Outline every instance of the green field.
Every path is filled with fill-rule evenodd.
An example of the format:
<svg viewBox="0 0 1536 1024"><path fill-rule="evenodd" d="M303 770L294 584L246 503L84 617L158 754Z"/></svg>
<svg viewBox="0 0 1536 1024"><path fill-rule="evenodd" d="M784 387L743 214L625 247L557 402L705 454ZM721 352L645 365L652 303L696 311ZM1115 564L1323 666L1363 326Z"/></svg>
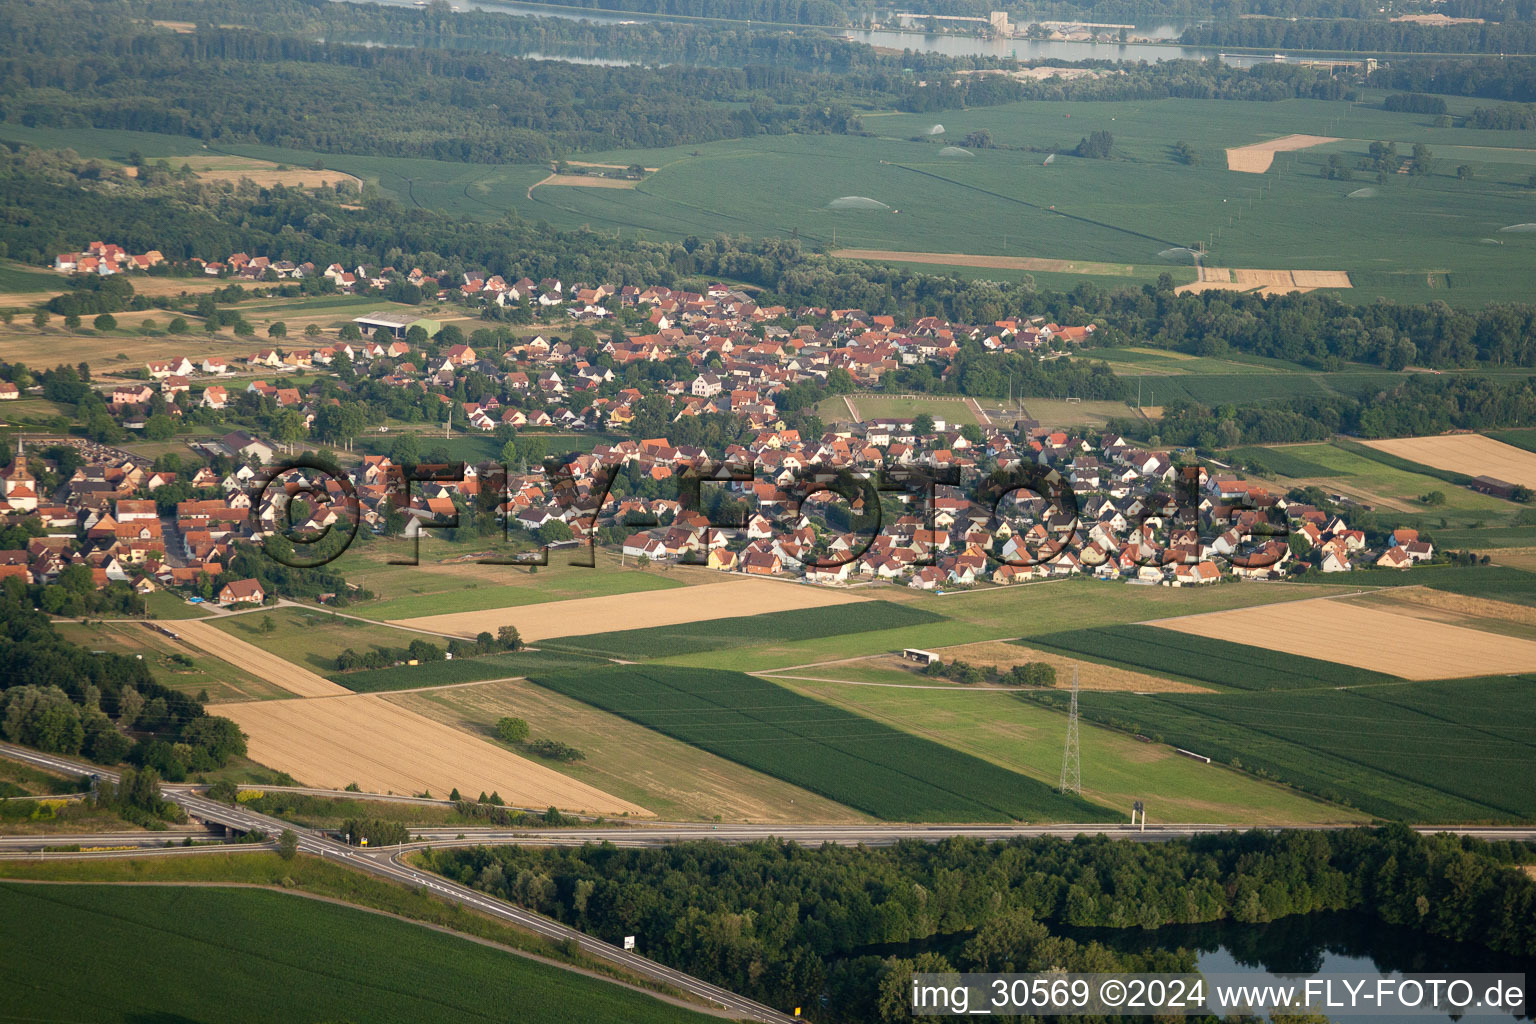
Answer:
<svg viewBox="0 0 1536 1024"><path fill-rule="evenodd" d="M417 639L425 639L443 648L448 640L301 607L283 607L237 615L216 617L208 620L214 627L308 669L324 674L335 670L335 658L343 649L352 648L360 653L370 649L400 649ZM262 622L270 618L273 624L273 632L263 632Z"/></svg>
<svg viewBox="0 0 1536 1024"><path fill-rule="evenodd" d="M1418 472L1403 468L1414 464L1390 465L1374 456L1368 457L1339 444L1317 443L1284 446L1285 458L1328 469L1325 475L1290 478L1277 464L1270 467L1290 480L1286 487L1298 482L1313 483L1330 493L1340 493L1382 511L1400 512L1399 521L1432 531L1444 518L1446 527L1463 528L1480 525L1507 526L1519 507L1514 503L1457 486L1430 472ZM1445 504L1431 507L1418 499L1434 490L1445 495ZM1277 449L1263 449L1267 453Z"/></svg>
<svg viewBox="0 0 1536 1024"><path fill-rule="evenodd" d="M888 821L1109 820L1113 813L1090 802L1057 794L1047 785L947 747L798 694L763 679L739 673L660 666L623 666L592 672L539 676L536 683Z"/></svg>
<svg viewBox="0 0 1536 1024"><path fill-rule="evenodd" d="M1536 814L1536 788L1529 784L1536 770L1536 682L1528 676L1389 684L1354 688L1214 694L1162 694L1145 696L1099 693L1085 695L1080 704L1084 717L1155 738L1387 818L1434 822L1531 820ZM1061 706L1061 693L1028 696Z"/></svg>
<svg viewBox="0 0 1536 1024"><path fill-rule="evenodd" d="M463 164L377 157L321 156L326 166L353 173L402 203L492 219L511 212L561 228L584 228L652 238L736 234L801 238L808 243L880 250L1026 256L1129 265L1132 276L1091 278L1104 286L1140 283L1164 269L1188 279L1189 261L1167 251L1205 243L1208 265L1273 269L1339 269L1351 272L1355 288L1334 292L1349 301L1430 301L1479 306L1522 293L1536 246L1536 236L1499 230L1532 219L1527 179L1536 163L1536 132L1500 132L1494 149L1486 131L1433 128L1433 118L1316 99L1263 102L1170 99L1150 102L1027 102L957 111L945 119L951 140L985 127L999 146L960 160L942 158L938 141L926 138L930 114L865 115L866 136L808 135L763 136L662 149L583 154L589 160L660 167L635 189L532 188L546 172L542 166ZM142 133L28 128L6 124L0 135L119 159L135 146L151 157L196 153L197 141ZM1423 141L1435 152L1437 171L1428 177L1392 175L1380 186L1359 173L1353 181L1328 181L1318 173L1333 152L1361 157L1373 140L1394 140L1404 152ZM1227 171L1224 150L1294 133L1338 136L1343 142L1280 155L1269 174ZM1116 157L1095 161L1066 155L1043 167L1045 150L1067 150L1098 128L1113 132ZM232 146L233 154L306 165L316 154L264 146ZM1195 167L1177 163L1169 150L1175 140L1189 141L1201 158ZM848 195L873 199L878 207L851 210L828 205ZM1017 277L1020 273L976 268L970 276ZM1476 168L1472 180L1458 180L1455 168L1465 161ZM1366 186L1374 196L1349 198Z"/></svg>
<svg viewBox="0 0 1536 1024"><path fill-rule="evenodd" d="M136 1024L206 1021L241 1022L362 1020L405 1024L518 1020L532 1024L572 1024L583 1021L683 1022L710 1019L639 993L417 925L351 908L266 891L210 888L0 884L0 983L24 1019ZM68 969L70 963L89 963L89 970Z"/></svg>
<svg viewBox="0 0 1536 1024"><path fill-rule="evenodd" d="M885 601L878 601L701 621L683 624L549 639L539 645L549 650L565 650L630 659L685 655L754 645L771 641L809 639L905 628L940 622L943 618L935 612Z"/></svg>
<svg viewBox="0 0 1536 1024"><path fill-rule="evenodd" d="M61 288L64 280L62 275L45 272L8 261L0 261L0 293L21 293L54 291Z"/></svg>
<svg viewBox="0 0 1536 1024"><path fill-rule="evenodd" d="M577 568L540 574L517 586L500 586L469 582L459 576L460 588L358 605L348 611L372 619L385 620L493 609L564 600L676 588L686 585L682 580L669 576L635 570L624 572ZM439 574L445 582L454 582L451 569Z"/></svg>
<svg viewBox="0 0 1536 1024"><path fill-rule="evenodd" d="M1274 447L1246 446L1221 452L1222 461L1230 462L1237 460L1259 473L1268 474L1272 473L1294 478L1319 478L1337 476L1339 472L1327 465L1298 456L1291 447Z"/></svg>
<svg viewBox="0 0 1536 1024"><path fill-rule="evenodd" d="M868 816L815 793L527 680L507 680L473 686L431 690L392 696L389 702L498 744L497 721L511 715L528 721L532 737L556 740L581 750L586 759L568 762L537 759L539 763L621 799L643 806L667 821L804 822L853 822L870 820Z"/></svg>
<svg viewBox="0 0 1536 1024"><path fill-rule="evenodd" d="M448 661L430 662L415 666L403 665L385 668L332 674L328 678L356 692L379 692L521 677L538 672L560 671L584 665L597 666L610 664L605 660L577 654L552 651L528 650L514 653Z"/></svg>
<svg viewBox="0 0 1536 1024"><path fill-rule="evenodd" d="M1263 636L1254 637L1255 645L1239 644L1146 625L1121 625L1052 633L1030 637L1025 643L1093 660L1175 678L1236 689L1260 691L1353 686L1401 681L1394 676L1263 648Z"/></svg>
<svg viewBox="0 0 1536 1024"><path fill-rule="evenodd" d="M1081 728L1084 797L1106 806L1128 808L1137 798L1144 801L1154 821L1313 823L1352 820L1355 814L1225 767L1204 765L1178 755L1171 750L1090 723ZM855 686L823 681L776 679L793 690L1054 785L1059 778L1066 717L1058 711L1017 699L1012 692L965 689L918 689L907 686ZM1099 693L1083 693L1084 703L1097 700ZM846 666L838 666L838 676L847 675Z"/></svg>

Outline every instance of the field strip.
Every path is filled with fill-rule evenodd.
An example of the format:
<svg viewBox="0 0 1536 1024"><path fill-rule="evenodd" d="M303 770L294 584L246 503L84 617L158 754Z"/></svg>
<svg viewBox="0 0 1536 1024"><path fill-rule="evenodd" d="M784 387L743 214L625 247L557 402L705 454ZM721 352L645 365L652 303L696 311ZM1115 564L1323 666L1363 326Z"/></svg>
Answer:
<svg viewBox="0 0 1536 1024"><path fill-rule="evenodd" d="M851 396L844 394L843 399L844 403L851 417L854 422L862 422L862 417L854 403Z"/></svg>
<svg viewBox="0 0 1536 1024"><path fill-rule="evenodd" d="M1392 674L1411 681L1536 672L1536 642L1323 598L1187 616L1147 623L1156 627Z"/></svg>
<svg viewBox="0 0 1536 1024"><path fill-rule="evenodd" d="M572 160L567 160L563 162L569 166L602 168L606 169L627 170L630 165L623 165L607 163L592 162ZM649 173L654 173L660 169L657 167L644 167L643 169Z"/></svg>
<svg viewBox="0 0 1536 1024"><path fill-rule="evenodd" d="M1509 483L1536 489L1536 454L1479 434L1452 434L1370 441L1362 442L1379 451L1431 467L1460 473L1470 476L1488 476Z"/></svg>
<svg viewBox="0 0 1536 1024"><path fill-rule="evenodd" d="M867 599L843 592L786 582L743 577L731 580L668 590L602 596L491 610L425 616L395 621L392 625L437 630L471 638L482 631L496 632L501 625L514 625L525 641L672 625L850 603Z"/></svg>
<svg viewBox="0 0 1536 1024"><path fill-rule="evenodd" d="M1347 271L1327 270L1271 270L1248 268L1221 268L1201 265L1198 269L1198 281L1176 287L1176 294L1214 290L1246 291L1255 290L1264 295L1271 295L1310 291L1317 288L1353 288Z"/></svg>
<svg viewBox="0 0 1536 1024"><path fill-rule="evenodd" d="M167 627L193 646L237 666L300 697L327 697L348 695L350 691L280 657L217 629L206 620L176 620Z"/></svg>
<svg viewBox="0 0 1536 1024"><path fill-rule="evenodd" d="M466 792L495 791L509 804L522 807L554 807L591 813L649 815L649 811L517 755L490 742L395 705L380 694L355 694L326 700L279 700L219 705L219 713L234 720L247 735L250 758L320 788L342 789L352 782L369 792L446 794L456 787Z"/></svg>
<svg viewBox="0 0 1536 1024"><path fill-rule="evenodd" d="M1342 140L1334 137L1295 134L1242 147L1228 148L1226 152L1228 170L1261 174L1267 172L1272 164L1275 153L1301 150Z"/></svg>
<svg viewBox="0 0 1536 1024"><path fill-rule="evenodd" d="M534 188L542 186L558 186L615 189L633 189L638 185L638 181L623 179L616 179L599 176L559 174L552 174L530 186L530 191Z"/></svg>
<svg viewBox="0 0 1536 1024"><path fill-rule="evenodd" d="M926 263L949 266L962 266L995 269L1009 269L1044 272L1076 273L1103 276L1134 276L1138 269L1135 265L1084 261L1073 261L1035 257L1014 257L966 254L847 248L835 250L830 254L835 258Z"/></svg>
<svg viewBox="0 0 1536 1024"><path fill-rule="evenodd" d="M981 426L985 428L994 425L989 416L985 413L975 398L967 398L966 401L976 416Z"/></svg>

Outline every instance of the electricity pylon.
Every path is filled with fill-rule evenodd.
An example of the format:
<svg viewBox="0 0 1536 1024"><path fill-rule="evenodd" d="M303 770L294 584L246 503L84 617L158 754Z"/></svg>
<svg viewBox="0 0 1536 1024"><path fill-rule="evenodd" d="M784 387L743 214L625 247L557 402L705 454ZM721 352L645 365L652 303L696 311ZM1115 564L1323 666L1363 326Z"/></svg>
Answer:
<svg viewBox="0 0 1536 1024"><path fill-rule="evenodd" d="M1079 737L1079 717L1078 706L1079 684L1077 667L1074 666L1067 735L1062 766L1059 789L1063 794L1070 793L1081 796L1081 757Z"/></svg>

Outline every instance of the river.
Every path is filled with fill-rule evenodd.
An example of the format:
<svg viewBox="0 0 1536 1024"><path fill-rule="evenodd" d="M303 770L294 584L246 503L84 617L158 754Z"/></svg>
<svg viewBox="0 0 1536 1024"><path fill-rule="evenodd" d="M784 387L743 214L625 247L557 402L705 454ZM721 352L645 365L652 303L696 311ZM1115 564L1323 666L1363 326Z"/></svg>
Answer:
<svg viewBox="0 0 1536 1024"><path fill-rule="evenodd" d="M1145 62L1176 59L1208 59L1218 55L1214 48L1179 46L1175 41L1187 25L1163 23L1132 29L1132 36L1168 42L1096 43L1086 41L985 38L981 36L882 29L878 30L824 29L830 33L881 48L932 52L955 56L1013 57L1023 61L1056 60L1073 61L1090 60ZM620 24L667 19L655 14L596 11L581 8L511 2L507 0L454 0L453 7L531 17L552 17L606 24ZM1221 54L1222 59L1237 66L1274 59L1269 56L1258 57ZM404 7L416 6L413 0L368 0L371 2ZM573 59L557 54L540 54L549 59L565 60ZM591 57L579 62L594 62Z"/></svg>

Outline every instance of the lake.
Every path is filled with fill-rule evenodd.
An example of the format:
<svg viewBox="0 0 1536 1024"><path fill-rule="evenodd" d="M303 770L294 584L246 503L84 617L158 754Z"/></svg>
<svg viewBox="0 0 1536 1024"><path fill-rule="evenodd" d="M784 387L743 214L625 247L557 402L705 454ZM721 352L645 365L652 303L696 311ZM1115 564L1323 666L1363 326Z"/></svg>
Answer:
<svg viewBox="0 0 1536 1024"><path fill-rule="evenodd" d="M1437 938L1403 927L1388 925L1365 913L1342 912L1298 915L1259 925L1226 921L1197 925L1167 926L1154 930L1067 927L1048 922L1051 933L1082 943L1096 942L1120 953L1146 953L1183 948L1195 954L1195 969L1213 975L1371 975L1381 979L1403 974L1442 972L1479 973L1532 973L1536 966L1521 958L1491 952L1481 947ZM859 954L911 957L921 952L937 952L953 958L970 935L948 935L913 943L860 949ZM1385 1017L1328 1012L1333 1024L1381 1024ZM1529 1010L1525 1016L1506 1014L1502 1019L1530 1019ZM1426 1022L1440 1018L1418 1017Z"/></svg>

